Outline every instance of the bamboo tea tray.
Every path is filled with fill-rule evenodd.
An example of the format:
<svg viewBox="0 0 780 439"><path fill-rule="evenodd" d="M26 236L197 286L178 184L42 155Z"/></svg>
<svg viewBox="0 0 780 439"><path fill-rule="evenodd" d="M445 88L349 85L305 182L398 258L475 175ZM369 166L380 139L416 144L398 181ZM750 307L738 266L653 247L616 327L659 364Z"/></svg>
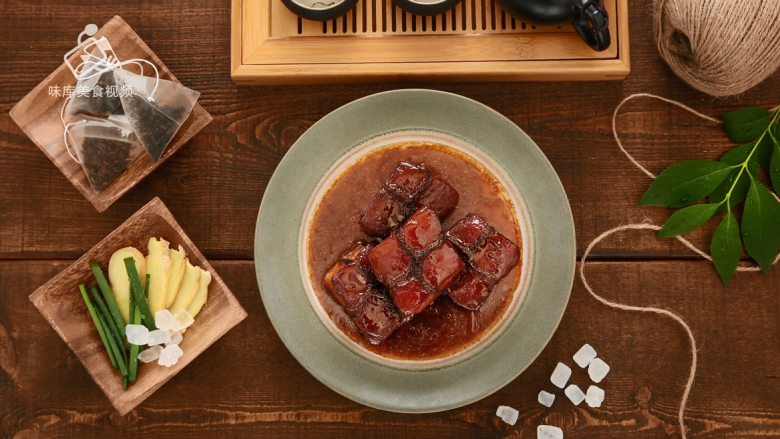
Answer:
<svg viewBox="0 0 780 439"><path fill-rule="evenodd" d="M396 81L494 81L621 80L630 72L627 0L605 0L612 43L608 50L601 52L592 51L569 25L558 27L536 27L514 20L492 0L464 0L451 11L432 17L413 16L394 6L390 0L362 0L347 15L325 23L303 20L287 10L280 0L232 0L231 69L233 80L239 85L341 83Z"/></svg>

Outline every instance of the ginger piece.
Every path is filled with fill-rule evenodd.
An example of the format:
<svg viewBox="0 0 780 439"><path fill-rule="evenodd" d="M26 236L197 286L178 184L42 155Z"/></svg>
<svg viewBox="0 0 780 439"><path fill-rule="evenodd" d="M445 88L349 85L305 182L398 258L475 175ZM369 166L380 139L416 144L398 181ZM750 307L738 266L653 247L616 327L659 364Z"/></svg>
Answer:
<svg viewBox="0 0 780 439"><path fill-rule="evenodd" d="M172 264L169 254L169 242L161 238L159 240L153 237L148 241L148 254L146 257L146 269L150 277L149 293L147 298L152 315L163 308L165 304L168 279L168 275Z"/></svg>

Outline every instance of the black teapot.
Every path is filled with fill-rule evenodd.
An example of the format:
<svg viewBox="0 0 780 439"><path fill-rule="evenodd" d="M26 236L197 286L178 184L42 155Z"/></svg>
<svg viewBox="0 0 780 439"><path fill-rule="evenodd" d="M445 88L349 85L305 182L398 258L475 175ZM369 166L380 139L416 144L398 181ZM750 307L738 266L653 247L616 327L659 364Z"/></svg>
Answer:
<svg viewBox="0 0 780 439"><path fill-rule="evenodd" d="M508 13L517 19L530 24L547 25L559 25L571 23L578 34L593 50L600 51L606 50L611 43L608 27L608 15L602 0L497 0L502 8Z"/></svg>

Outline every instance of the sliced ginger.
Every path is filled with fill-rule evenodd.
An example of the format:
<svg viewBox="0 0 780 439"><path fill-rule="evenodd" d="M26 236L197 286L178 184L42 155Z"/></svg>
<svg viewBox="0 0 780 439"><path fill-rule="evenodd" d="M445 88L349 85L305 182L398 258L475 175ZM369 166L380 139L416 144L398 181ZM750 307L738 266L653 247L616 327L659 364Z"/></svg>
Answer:
<svg viewBox="0 0 780 439"><path fill-rule="evenodd" d="M169 242L161 238L159 240L153 237L148 241L148 254L146 257L146 269L150 276L150 281L148 297L148 302L152 315L165 307L167 285L168 281L168 275L172 265L170 257Z"/></svg>
<svg viewBox="0 0 780 439"><path fill-rule="evenodd" d="M197 267L192 265L188 258L185 261L185 273L178 292L177 292L175 300L169 309L172 314L176 314L180 310L184 309L186 310L192 302L199 289L200 274L201 270Z"/></svg>
<svg viewBox="0 0 780 439"><path fill-rule="evenodd" d="M183 248L179 245L178 250L172 249L170 251L171 267L166 288L166 300L163 308L168 308L173 304L182 282L185 271L185 264L186 254Z"/></svg>
<svg viewBox="0 0 780 439"><path fill-rule="evenodd" d="M208 298L208 287L212 279L211 273L206 270L200 269L199 289L187 309L187 312L194 318L198 314Z"/></svg>

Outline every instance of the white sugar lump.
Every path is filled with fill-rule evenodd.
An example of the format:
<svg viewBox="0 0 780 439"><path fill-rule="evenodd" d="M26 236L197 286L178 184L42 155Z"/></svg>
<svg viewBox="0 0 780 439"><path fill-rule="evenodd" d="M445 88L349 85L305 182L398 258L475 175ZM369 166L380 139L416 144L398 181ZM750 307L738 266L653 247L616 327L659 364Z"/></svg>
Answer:
<svg viewBox="0 0 780 439"><path fill-rule="evenodd" d="M543 405L547 407L551 407L555 399L555 395L550 393L543 390L539 393L538 398L538 402Z"/></svg>
<svg viewBox="0 0 780 439"><path fill-rule="evenodd" d="M174 331L180 331L189 327L194 323L194 319L186 310L182 309L175 314L174 319L175 320L173 325L170 329Z"/></svg>
<svg viewBox="0 0 780 439"><path fill-rule="evenodd" d="M588 388L585 401L588 406L596 408L601 406L605 396L605 391L596 386L592 385Z"/></svg>
<svg viewBox="0 0 780 439"><path fill-rule="evenodd" d="M602 360L600 358L596 358L589 364L588 373L591 379L596 383L600 383L610 370L610 366Z"/></svg>
<svg viewBox="0 0 780 439"><path fill-rule="evenodd" d="M163 349L161 346L157 345L158 346L153 346L139 353L138 358L141 362L147 363L155 360L159 358L161 353Z"/></svg>
<svg viewBox="0 0 780 439"><path fill-rule="evenodd" d="M518 411L510 407L506 406L499 406L495 415L498 416L506 423L510 425L515 425L519 415Z"/></svg>
<svg viewBox="0 0 780 439"><path fill-rule="evenodd" d="M169 367L177 363L179 358L183 355L183 351L181 349L178 345L172 345L166 347L161 351L158 363L159 365Z"/></svg>
<svg viewBox="0 0 780 439"><path fill-rule="evenodd" d="M149 333L148 338L148 345L152 346L154 345L158 345L169 342L171 338L170 332L166 330L165 331L161 330L154 330Z"/></svg>
<svg viewBox="0 0 780 439"><path fill-rule="evenodd" d="M556 386L560 388L564 388L572 372L569 367L562 363L558 363L550 379L552 383Z"/></svg>
<svg viewBox="0 0 780 439"><path fill-rule="evenodd" d="M579 367L584 368L588 366L591 361L597 357L597 353L591 345L586 344L572 357Z"/></svg>
<svg viewBox="0 0 780 439"><path fill-rule="evenodd" d="M540 425L537 429L537 439L563 439L563 432L560 428L552 426L546 425Z"/></svg>
<svg viewBox="0 0 780 439"><path fill-rule="evenodd" d="M178 345L183 339L183 337L181 333L177 331L172 331L171 334L170 341L166 343L166 346L173 345Z"/></svg>
<svg viewBox="0 0 780 439"><path fill-rule="evenodd" d="M147 328L143 325L128 324L125 329L127 339L128 343L142 346L148 343L149 332Z"/></svg>
<svg viewBox="0 0 780 439"><path fill-rule="evenodd" d="M586 397L585 393L576 385L571 385L566 388L564 392L574 405L579 405Z"/></svg>
<svg viewBox="0 0 780 439"><path fill-rule="evenodd" d="M154 316L155 320L155 324L158 329L167 331L171 329L175 323L175 319L172 313L167 309L162 309L157 311Z"/></svg>

